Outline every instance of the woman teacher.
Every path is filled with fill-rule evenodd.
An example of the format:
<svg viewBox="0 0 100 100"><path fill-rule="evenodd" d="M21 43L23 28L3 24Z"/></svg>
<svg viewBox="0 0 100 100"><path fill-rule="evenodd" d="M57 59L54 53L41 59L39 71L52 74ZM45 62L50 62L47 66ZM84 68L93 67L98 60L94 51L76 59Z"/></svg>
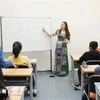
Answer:
<svg viewBox="0 0 100 100"><path fill-rule="evenodd" d="M57 35L58 39L56 44L55 55L55 74L59 76L64 76L69 73L68 62L68 58L67 54L68 56L67 47L67 43L69 42L70 38L70 33L68 27L67 22L63 21L61 24L61 28L57 30L54 34L49 34L43 27L43 31L49 36L52 37Z"/></svg>

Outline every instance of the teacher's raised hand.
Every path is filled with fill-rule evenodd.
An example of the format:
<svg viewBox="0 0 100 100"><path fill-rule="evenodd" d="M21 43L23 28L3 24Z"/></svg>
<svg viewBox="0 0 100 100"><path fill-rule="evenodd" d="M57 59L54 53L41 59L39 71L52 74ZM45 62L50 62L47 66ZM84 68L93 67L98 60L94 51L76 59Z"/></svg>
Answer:
<svg viewBox="0 0 100 100"><path fill-rule="evenodd" d="M42 26L42 31L45 32L46 32L45 28L43 27Z"/></svg>
<svg viewBox="0 0 100 100"><path fill-rule="evenodd" d="M48 33L43 26L42 31L48 35L50 37L54 36L52 33Z"/></svg>

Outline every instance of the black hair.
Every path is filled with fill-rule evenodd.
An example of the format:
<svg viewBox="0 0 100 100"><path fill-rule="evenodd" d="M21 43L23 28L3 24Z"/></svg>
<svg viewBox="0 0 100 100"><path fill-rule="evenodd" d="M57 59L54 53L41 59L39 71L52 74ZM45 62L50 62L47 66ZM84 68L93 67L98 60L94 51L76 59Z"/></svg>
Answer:
<svg viewBox="0 0 100 100"><path fill-rule="evenodd" d="M98 42L96 41L91 41L89 45L89 48L90 46L92 50L96 50L98 46Z"/></svg>
<svg viewBox="0 0 100 100"><path fill-rule="evenodd" d="M0 79L0 100L6 100L6 99L8 96L8 91L4 85L1 81ZM3 91L4 88L4 93Z"/></svg>
<svg viewBox="0 0 100 100"><path fill-rule="evenodd" d="M13 43L13 53L15 57L16 58L17 58L19 54L22 49L22 44L18 41L17 41Z"/></svg>

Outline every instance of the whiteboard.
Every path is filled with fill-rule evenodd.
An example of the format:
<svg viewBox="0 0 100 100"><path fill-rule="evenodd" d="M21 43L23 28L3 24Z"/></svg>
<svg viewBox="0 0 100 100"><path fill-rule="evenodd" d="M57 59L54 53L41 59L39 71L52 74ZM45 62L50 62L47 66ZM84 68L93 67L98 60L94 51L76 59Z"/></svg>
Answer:
<svg viewBox="0 0 100 100"><path fill-rule="evenodd" d="M8 18L4 17L3 19L2 17L2 33L3 47L3 51L6 52L11 52L12 50L12 46L15 41L19 41L21 42L23 47L22 50L25 51L32 51L43 50L47 50L51 49L51 38L46 35L48 34L45 34L42 30L43 25L49 33L51 30L51 19L49 17L45 18L34 17L28 18L22 17Z"/></svg>

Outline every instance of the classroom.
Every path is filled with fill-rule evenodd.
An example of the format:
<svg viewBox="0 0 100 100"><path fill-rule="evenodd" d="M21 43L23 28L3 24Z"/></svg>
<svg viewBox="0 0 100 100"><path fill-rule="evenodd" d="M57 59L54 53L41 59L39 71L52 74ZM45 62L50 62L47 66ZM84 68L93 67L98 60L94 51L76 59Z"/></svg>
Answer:
<svg viewBox="0 0 100 100"><path fill-rule="evenodd" d="M100 36L100 12L99 14L100 6L100 0L0 0L0 100L100 100Z"/></svg>

